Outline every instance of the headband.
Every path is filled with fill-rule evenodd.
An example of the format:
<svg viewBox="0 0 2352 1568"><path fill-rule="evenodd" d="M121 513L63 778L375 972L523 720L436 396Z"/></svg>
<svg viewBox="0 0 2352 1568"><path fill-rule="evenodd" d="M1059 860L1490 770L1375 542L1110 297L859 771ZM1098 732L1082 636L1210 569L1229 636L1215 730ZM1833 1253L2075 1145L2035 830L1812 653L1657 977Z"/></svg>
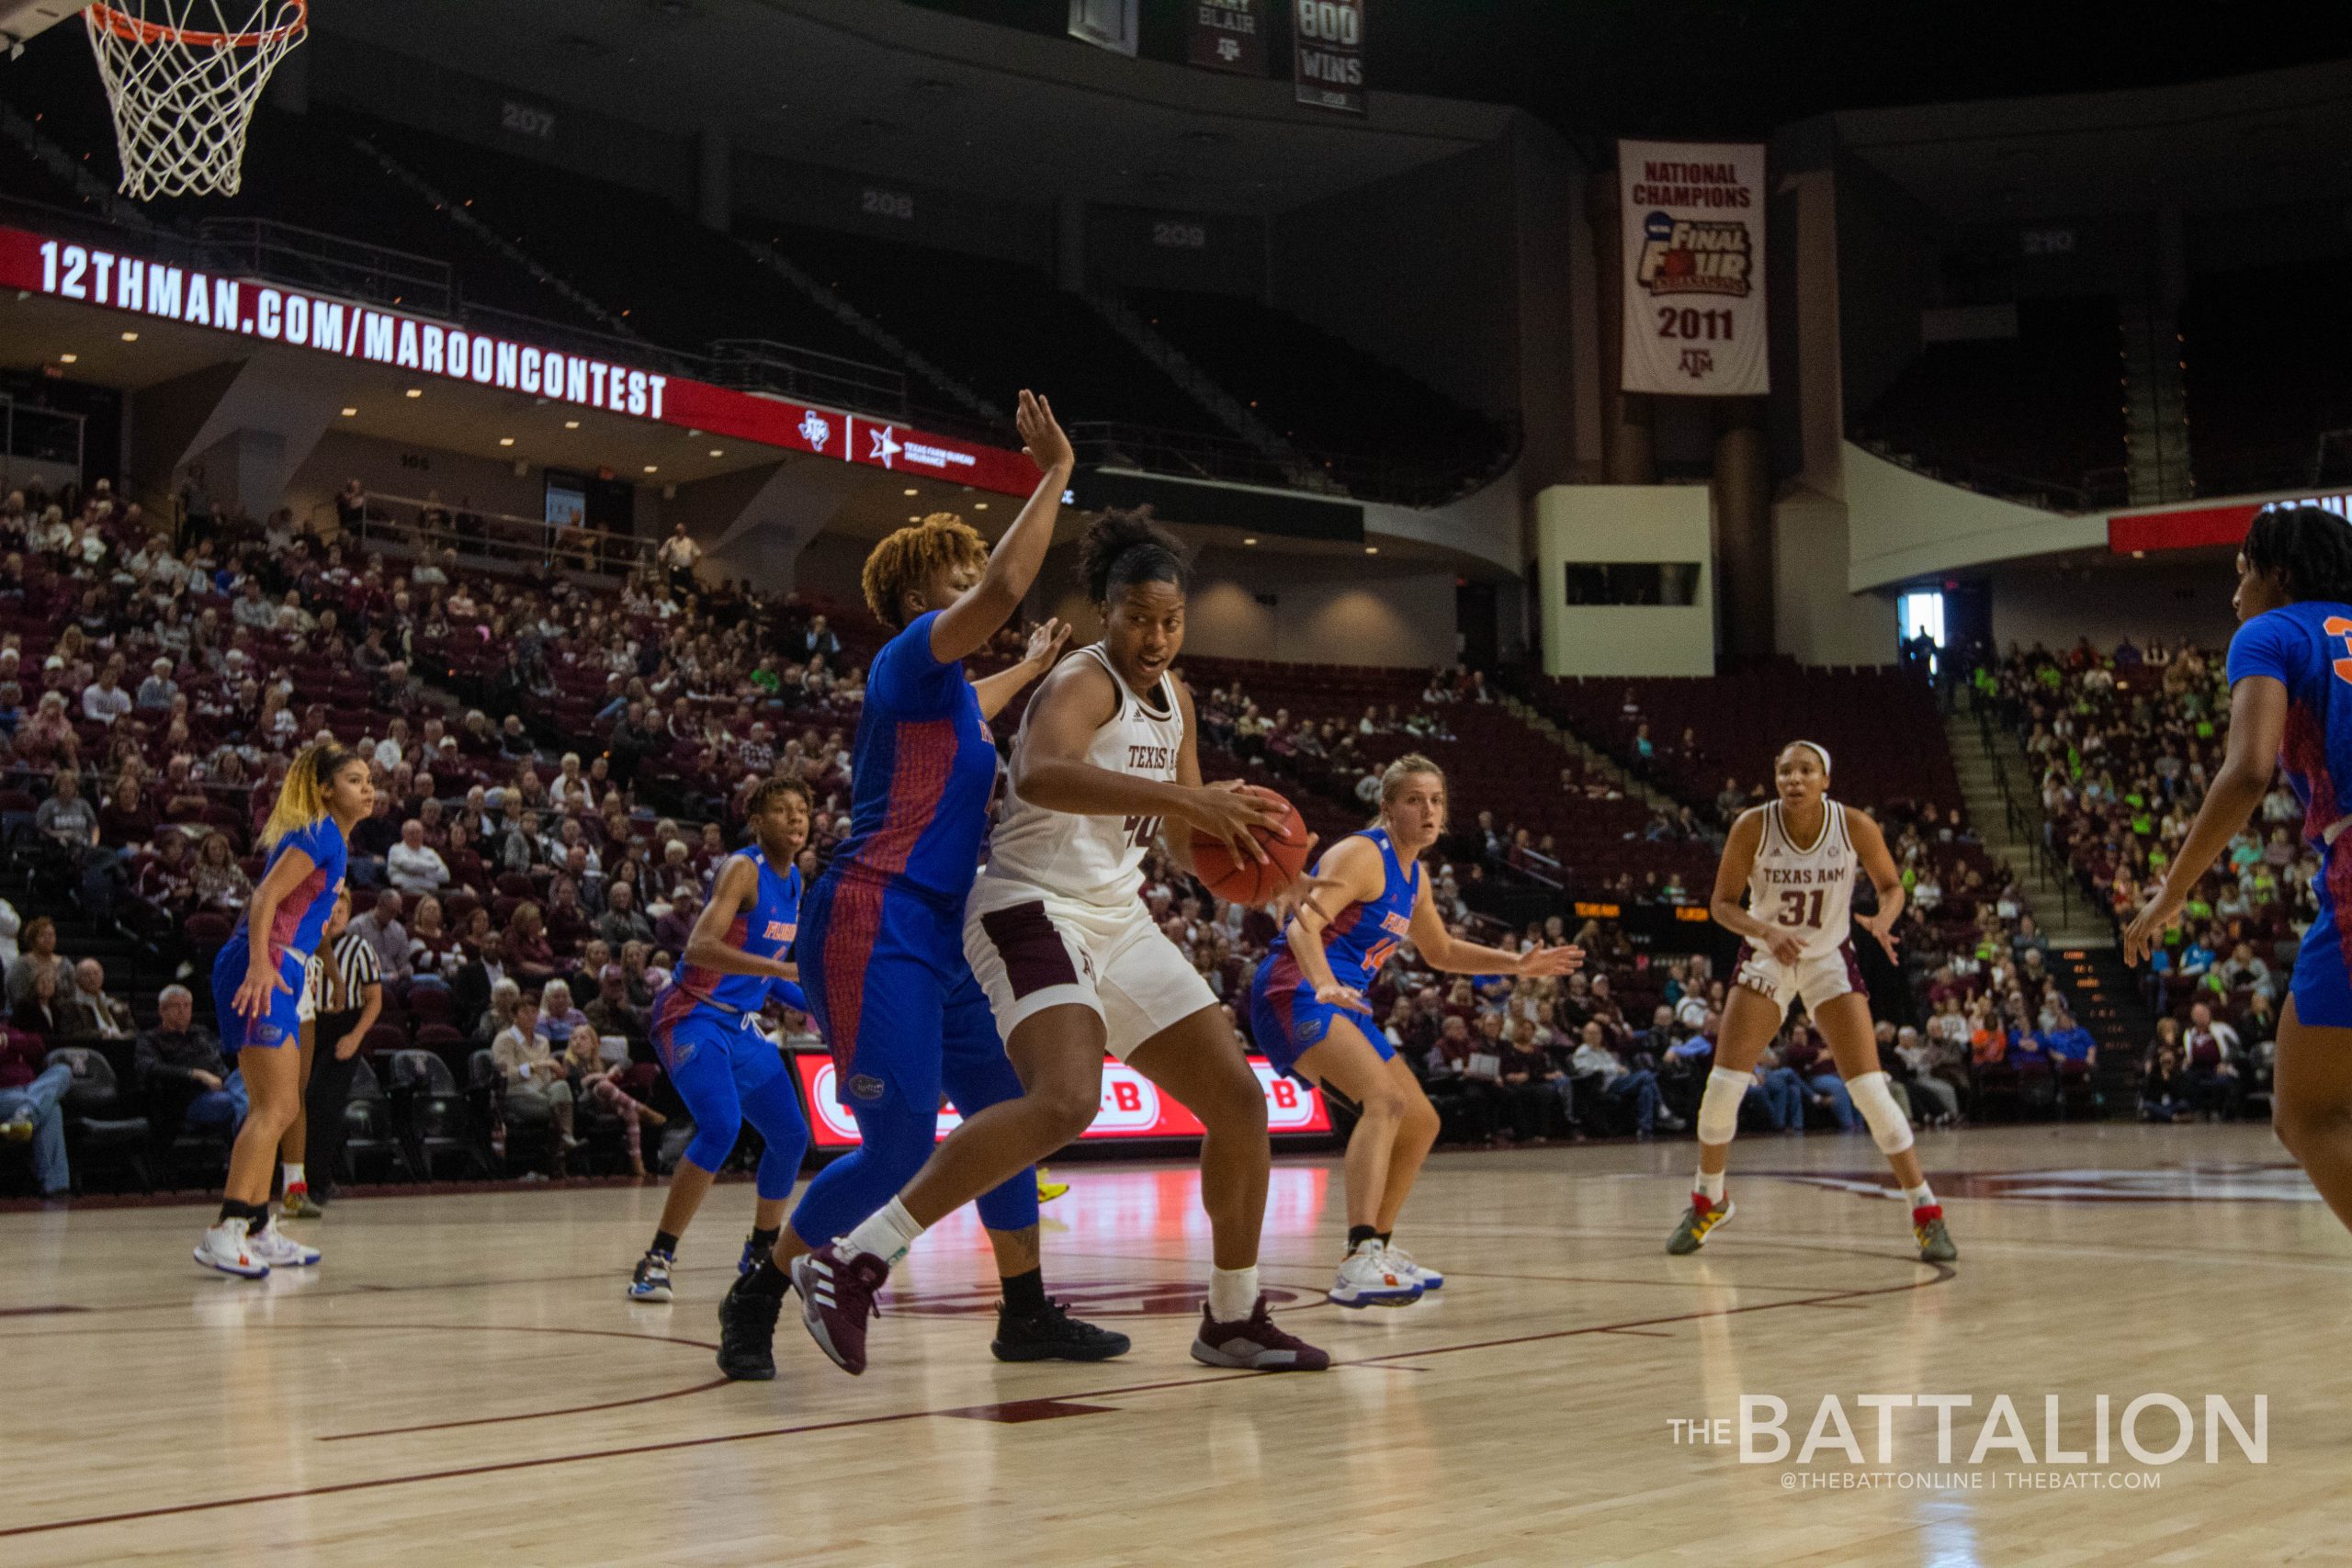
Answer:
<svg viewBox="0 0 2352 1568"><path fill-rule="evenodd" d="M1823 772L1826 774L1833 771L1830 755L1827 750L1819 743L1809 740L1800 739L1790 742L1791 746L1801 746L1815 751L1820 760Z"/></svg>

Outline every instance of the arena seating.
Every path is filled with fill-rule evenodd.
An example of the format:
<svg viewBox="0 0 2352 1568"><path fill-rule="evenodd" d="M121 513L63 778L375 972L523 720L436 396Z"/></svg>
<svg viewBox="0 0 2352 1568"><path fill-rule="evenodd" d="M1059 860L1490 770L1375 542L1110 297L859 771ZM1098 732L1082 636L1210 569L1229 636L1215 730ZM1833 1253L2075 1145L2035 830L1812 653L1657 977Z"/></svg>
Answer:
<svg viewBox="0 0 2352 1568"><path fill-rule="evenodd" d="M2117 480L2126 461L2116 303L2109 296L2023 300L2017 305L2019 332L2015 338L1931 344L1871 407L1849 417L1856 439L1911 461L1931 474L1947 468L1953 481L1999 493L2041 494L2052 504L2082 505L2084 489Z"/></svg>
<svg viewBox="0 0 2352 1568"><path fill-rule="evenodd" d="M2323 434L2352 431L2352 396L2344 387L2341 367L2352 345L2352 310L2328 291L2309 289L2310 263L2294 263L2195 276L2180 313L2192 460L2199 494L2220 495L2352 481L2352 434L2333 445L2324 468L2318 462ZM2278 301L2295 299L2295 330L2279 331Z"/></svg>
<svg viewBox="0 0 2352 1568"><path fill-rule="evenodd" d="M1463 407L1406 373L1299 320L1243 295L1156 289L1131 291L1130 303L1215 381L1255 410L1275 431L1296 444L1354 493L1435 505L1489 476L1509 454L1501 425Z"/></svg>

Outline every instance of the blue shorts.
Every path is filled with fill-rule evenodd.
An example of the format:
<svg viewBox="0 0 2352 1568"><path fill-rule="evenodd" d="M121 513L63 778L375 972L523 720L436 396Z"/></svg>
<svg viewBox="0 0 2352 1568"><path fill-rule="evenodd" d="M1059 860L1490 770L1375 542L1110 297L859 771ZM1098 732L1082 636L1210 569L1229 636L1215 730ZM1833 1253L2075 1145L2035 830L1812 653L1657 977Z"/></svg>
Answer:
<svg viewBox="0 0 2352 1568"><path fill-rule="evenodd" d="M2299 1021L2310 1027L2352 1028L2352 957L2347 957L2344 907L2352 903L2352 847L2343 840L2327 850L2314 886L2319 912L2301 942L2291 976L2290 990Z"/></svg>
<svg viewBox="0 0 2352 1568"><path fill-rule="evenodd" d="M752 1028L747 1018L697 1007L673 1025L653 1031L652 1040L658 1057L696 1126L729 1124L740 1119L741 1102L786 1070L778 1047Z"/></svg>
<svg viewBox="0 0 2352 1568"><path fill-rule="evenodd" d="M275 991L260 1015L249 1021L234 1010L236 990L244 983L250 961L250 945L242 931L219 952L212 969L211 983L222 1051L230 1055L244 1047L275 1048L299 1044L300 1000L307 979L307 956L288 949L281 954L279 971L287 987Z"/></svg>
<svg viewBox="0 0 2352 1568"><path fill-rule="evenodd" d="M1354 1025L1384 1062L1394 1058L1396 1049L1367 1013L1318 1001L1314 986L1285 950L1269 953L1253 975L1250 995L1251 1032L1260 1052L1277 1069L1303 1082L1308 1081L1295 1069L1298 1058L1327 1037L1334 1022L1344 1020Z"/></svg>
<svg viewBox="0 0 2352 1568"><path fill-rule="evenodd" d="M937 1112L944 1078L961 1079L957 1067L1003 1060L1004 1052L989 1006L964 955L962 912L910 894L848 878L825 878L803 903L797 954L810 1014L835 1059L838 1100L851 1109L897 1099L928 1115ZM967 1115L981 1107L958 1104Z"/></svg>

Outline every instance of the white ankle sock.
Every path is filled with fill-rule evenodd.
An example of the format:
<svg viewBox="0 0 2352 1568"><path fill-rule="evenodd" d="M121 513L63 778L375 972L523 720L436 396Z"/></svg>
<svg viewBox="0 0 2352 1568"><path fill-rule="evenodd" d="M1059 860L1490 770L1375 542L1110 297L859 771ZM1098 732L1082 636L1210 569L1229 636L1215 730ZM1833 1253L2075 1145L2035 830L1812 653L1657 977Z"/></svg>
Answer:
<svg viewBox="0 0 2352 1568"><path fill-rule="evenodd" d="M852 1252L870 1253L881 1258L888 1264L896 1265L925 1228L915 1221L896 1196L886 1206L854 1229L842 1240Z"/></svg>
<svg viewBox="0 0 2352 1568"><path fill-rule="evenodd" d="M1259 1270L1255 1265L1238 1269L1213 1269L1209 1288L1208 1312L1211 1318L1217 1323L1235 1323L1250 1319L1260 1295Z"/></svg>
<svg viewBox="0 0 2352 1568"><path fill-rule="evenodd" d="M1719 1204L1724 1200L1726 1172L1708 1173L1701 1168L1695 1179L1694 1191L1706 1197L1711 1203Z"/></svg>
<svg viewBox="0 0 2352 1568"><path fill-rule="evenodd" d="M1928 1184L1924 1179L1918 1187L1905 1189L1905 1195L1912 1208L1916 1209L1935 1204L1936 1200Z"/></svg>
<svg viewBox="0 0 2352 1568"><path fill-rule="evenodd" d="M300 1187L306 1187L303 1164L300 1162L282 1162L284 1189L290 1190Z"/></svg>

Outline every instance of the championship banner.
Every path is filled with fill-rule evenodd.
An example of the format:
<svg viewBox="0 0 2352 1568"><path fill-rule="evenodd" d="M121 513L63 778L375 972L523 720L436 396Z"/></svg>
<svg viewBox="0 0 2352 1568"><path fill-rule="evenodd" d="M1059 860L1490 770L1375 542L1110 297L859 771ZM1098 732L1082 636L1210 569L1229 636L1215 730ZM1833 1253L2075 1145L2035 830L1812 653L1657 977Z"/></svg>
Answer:
<svg viewBox="0 0 2352 1568"><path fill-rule="evenodd" d="M1196 67L1261 77L1267 69L1263 28L1267 0L1187 0L1191 12L1187 24L1189 62Z"/></svg>
<svg viewBox="0 0 2352 1568"><path fill-rule="evenodd" d="M1759 396L1770 390L1763 274L1765 149L1761 144L1669 143L1619 141L1623 262L1623 345L1621 386L1624 391L1706 396Z"/></svg>
<svg viewBox="0 0 2352 1568"><path fill-rule="evenodd" d="M1069 37L1132 58L1136 55L1139 37L1138 0L1069 0L1068 31Z"/></svg>
<svg viewBox="0 0 2352 1568"><path fill-rule="evenodd" d="M1367 112L1363 72L1364 0L1293 0L1295 98L1303 105L1360 114Z"/></svg>
<svg viewBox="0 0 2352 1568"><path fill-rule="evenodd" d="M1096 1119L1080 1135L1081 1141L1194 1138L1204 1135L1203 1124L1171 1097L1124 1064L1106 1058L1102 1071L1101 1108ZM856 1147L862 1136L853 1115L837 1101L836 1066L829 1053L801 1053L791 1058L807 1102L813 1142L821 1150ZM1269 1132L1274 1135L1329 1133L1332 1122L1318 1090L1276 1072L1261 1056L1248 1058L1266 1095ZM935 1136L943 1140L961 1121L952 1107L941 1107Z"/></svg>

